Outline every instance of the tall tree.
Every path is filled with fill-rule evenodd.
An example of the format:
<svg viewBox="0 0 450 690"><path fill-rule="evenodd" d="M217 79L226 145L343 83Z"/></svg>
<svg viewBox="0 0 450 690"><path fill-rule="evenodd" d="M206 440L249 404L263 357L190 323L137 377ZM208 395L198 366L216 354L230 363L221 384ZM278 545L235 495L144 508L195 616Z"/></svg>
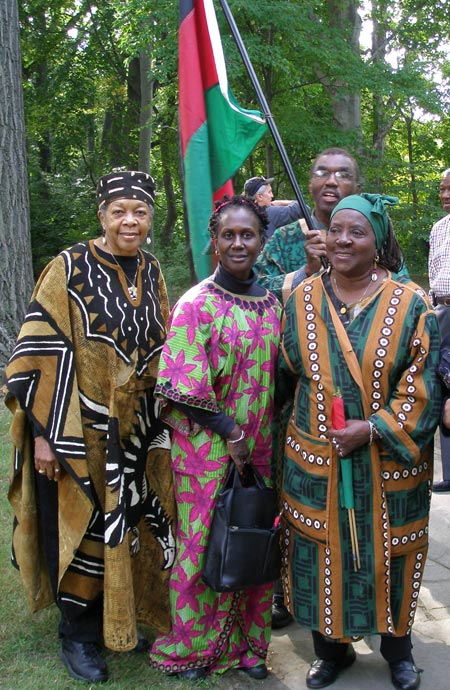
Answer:
<svg viewBox="0 0 450 690"><path fill-rule="evenodd" d="M0 140L0 280L1 287L0 314L0 368L3 369L10 354L28 303L33 284L29 223L29 208L21 72L21 58L17 0L4 0L0 5L0 122L2 133Z"/></svg>

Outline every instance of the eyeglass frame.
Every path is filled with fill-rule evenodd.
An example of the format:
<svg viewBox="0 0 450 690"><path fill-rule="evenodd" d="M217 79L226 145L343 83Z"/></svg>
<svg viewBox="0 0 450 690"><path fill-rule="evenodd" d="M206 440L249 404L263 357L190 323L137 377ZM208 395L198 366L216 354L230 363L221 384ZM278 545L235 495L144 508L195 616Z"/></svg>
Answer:
<svg viewBox="0 0 450 690"><path fill-rule="evenodd" d="M350 171L344 170L331 171L327 169L323 168L318 168L312 172L312 177L315 177L319 179L326 180L330 178L333 174L337 180L350 180L354 179L354 175Z"/></svg>

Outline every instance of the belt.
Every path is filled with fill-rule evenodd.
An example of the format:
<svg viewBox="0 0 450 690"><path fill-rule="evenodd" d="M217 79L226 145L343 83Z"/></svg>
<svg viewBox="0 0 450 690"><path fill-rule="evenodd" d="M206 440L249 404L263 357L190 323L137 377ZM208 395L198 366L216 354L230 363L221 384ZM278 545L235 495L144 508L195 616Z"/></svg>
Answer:
<svg viewBox="0 0 450 690"><path fill-rule="evenodd" d="M437 304L440 304L445 306L450 307L450 296L446 297L445 296L439 297L441 296L436 296L435 299Z"/></svg>

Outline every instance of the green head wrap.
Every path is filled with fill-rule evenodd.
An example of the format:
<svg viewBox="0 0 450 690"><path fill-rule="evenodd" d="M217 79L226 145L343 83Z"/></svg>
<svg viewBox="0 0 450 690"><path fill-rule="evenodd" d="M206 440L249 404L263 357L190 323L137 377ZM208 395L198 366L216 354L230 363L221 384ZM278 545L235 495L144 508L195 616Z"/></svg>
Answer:
<svg viewBox="0 0 450 690"><path fill-rule="evenodd" d="M338 211L345 209L353 209L359 212L367 218L374 232L377 251L380 251L385 243L389 233L389 218L385 207L399 203L397 197L375 194L362 193L358 195L352 195L342 198L331 213L330 221Z"/></svg>

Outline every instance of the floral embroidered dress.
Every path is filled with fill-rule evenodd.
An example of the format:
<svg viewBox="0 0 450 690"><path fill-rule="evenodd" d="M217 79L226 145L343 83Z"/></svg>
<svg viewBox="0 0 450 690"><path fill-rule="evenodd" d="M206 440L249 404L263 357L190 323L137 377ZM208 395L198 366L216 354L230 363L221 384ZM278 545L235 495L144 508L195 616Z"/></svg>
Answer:
<svg viewBox="0 0 450 690"><path fill-rule="evenodd" d="M200 410L214 412L223 411L245 430L252 461L267 479L270 475L271 440L274 376L279 339L281 310L274 295L255 284L254 277L249 281L235 281L246 294L236 294L237 284L231 290L223 287L219 276L225 272L220 266L215 274L187 292L174 309L160 364L156 392L167 400L166 419L174 428L172 443L172 461L178 510L177 555L170 581L172 631L167 635L160 635L154 643L150 656L152 666L166 672L175 672L197 667L207 667L209 672L223 672L233 667L250 667L264 663L270 638L272 586L266 585L235 593L215 593L203 582L201 577L203 558L217 495L224 481L230 461L225 442L219 435L191 421L174 403L187 404Z"/></svg>

